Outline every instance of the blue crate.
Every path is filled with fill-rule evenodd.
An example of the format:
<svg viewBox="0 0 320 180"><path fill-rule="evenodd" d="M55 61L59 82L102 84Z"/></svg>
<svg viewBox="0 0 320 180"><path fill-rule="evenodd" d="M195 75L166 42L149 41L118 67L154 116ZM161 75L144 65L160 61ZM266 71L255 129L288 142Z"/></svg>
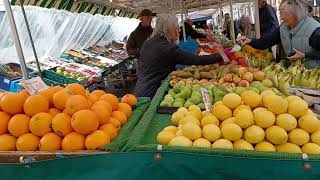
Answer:
<svg viewBox="0 0 320 180"><path fill-rule="evenodd" d="M22 79L21 78L15 79L9 79L5 77L0 76L0 89L1 89L12 92L16 92L22 89L22 88L19 84L19 83Z"/></svg>

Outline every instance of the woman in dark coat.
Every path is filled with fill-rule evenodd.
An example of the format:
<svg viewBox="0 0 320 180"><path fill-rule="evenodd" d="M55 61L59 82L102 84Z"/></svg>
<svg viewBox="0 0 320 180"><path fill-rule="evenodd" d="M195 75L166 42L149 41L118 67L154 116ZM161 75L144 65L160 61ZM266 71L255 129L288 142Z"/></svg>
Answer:
<svg viewBox="0 0 320 180"><path fill-rule="evenodd" d="M140 96L149 97L153 98L162 81L174 70L176 64L194 65L205 65L220 62L223 58L219 55L202 56L198 56L184 51L179 48L176 43L179 39L179 28L178 21L176 17L168 14L163 14L158 16L155 29L150 37L144 44L141 50L140 55L140 70L138 76L138 80L136 85L135 94L136 96Z"/></svg>

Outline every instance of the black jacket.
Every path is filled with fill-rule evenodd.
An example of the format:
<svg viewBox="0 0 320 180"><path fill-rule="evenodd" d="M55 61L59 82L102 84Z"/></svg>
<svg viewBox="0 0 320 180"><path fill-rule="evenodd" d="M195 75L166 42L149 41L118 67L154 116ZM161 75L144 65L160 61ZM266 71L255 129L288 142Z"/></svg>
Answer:
<svg viewBox="0 0 320 180"><path fill-rule="evenodd" d="M143 44L152 33L153 31L152 27L143 27L141 23L138 26L130 35L127 42L127 53L131 56L133 56L139 58L140 54L140 51Z"/></svg>
<svg viewBox="0 0 320 180"><path fill-rule="evenodd" d="M184 23L185 27L186 37L187 39L189 36L193 39L204 38L206 38L206 35L199 33L191 27L188 23ZM181 26L180 31L180 37L179 35L180 40L183 40L183 30Z"/></svg>
<svg viewBox="0 0 320 180"><path fill-rule="evenodd" d="M259 14L260 26L261 36L265 35L266 34L270 33L275 30L279 27L279 23L277 18L276 11L273 7L265 2L262 3L264 3L260 9L259 7Z"/></svg>
<svg viewBox="0 0 320 180"><path fill-rule="evenodd" d="M281 43L280 32L280 28L279 26L276 30L271 33L267 34L263 36L259 39L253 39L255 40L248 44L257 49L267 49L273 46ZM305 52L305 54L306 58L315 59L320 59L320 28L317 28L312 34L310 38L309 39L309 45L315 50L311 52ZM282 59L287 58L282 56L289 56L287 55L286 55L282 52L283 55L280 57L278 57Z"/></svg>
<svg viewBox="0 0 320 180"><path fill-rule="evenodd" d="M135 95L139 97L153 97L164 79L175 69L175 65L178 64L193 65L191 64L200 65L205 65L219 62L223 59L220 55L200 56L195 55L187 52L180 49L176 44L168 42L164 37L156 37L146 41L143 46L140 55L140 70L138 75L138 79L135 90Z"/></svg>

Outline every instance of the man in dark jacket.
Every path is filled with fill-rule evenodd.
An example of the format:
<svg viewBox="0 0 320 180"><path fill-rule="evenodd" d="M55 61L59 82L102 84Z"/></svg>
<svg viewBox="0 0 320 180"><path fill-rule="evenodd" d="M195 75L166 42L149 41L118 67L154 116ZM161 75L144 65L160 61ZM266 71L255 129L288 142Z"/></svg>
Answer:
<svg viewBox="0 0 320 180"><path fill-rule="evenodd" d="M139 58L140 56L140 50L143 44L151 34L152 34L153 30L151 26L152 18L156 15L153 13L148 9L143 9L140 14L140 18L141 22L135 30L131 33L127 42L127 53L131 56Z"/></svg>
<svg viewBox="0 0 320 180"><path fill-rule="evenodd" d="M204 38L206 38L206 35L199 33L192 27L193 25L193 21L190 19L186 19L185 24L184 22L186 37L187 39L189 36L193 39ZM181 26L180 31L180 35L179 37L180 41L183 40L183 29Z"/></svg>
<svg viewBox="0 0 320 180"><path fill-rule="evenodd" d="M261 36L272 32L278 28L279 26L278 18L277 17L275 8L268 4L267 4L266 0L258 0L259 10L260 29L260 32Z"/></svg>
<svg viewBox="0 0 320 180"><path fill-rule="evenodd" d="M223 27L223 29L222 33L226 35L227 38L231 40L231 25L232 19L231 21L230 14L228 13L225 14L225 19ZM236 38L238 34L238 30L236 21L233 21L234 25L234 30L235 38Z"/></svg>

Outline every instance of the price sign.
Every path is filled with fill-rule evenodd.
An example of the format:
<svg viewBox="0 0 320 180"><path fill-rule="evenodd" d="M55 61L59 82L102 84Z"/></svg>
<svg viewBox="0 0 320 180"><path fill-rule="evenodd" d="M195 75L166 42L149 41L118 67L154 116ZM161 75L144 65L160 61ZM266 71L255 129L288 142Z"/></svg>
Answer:
<svg viewBox="0 0 320 180"><path fill-rule="evenodd" d="M210 101L208 93L206 89L204 88L200 88L201 93L203 101L205 105L206 111L207 111L211 112L212 110L212 102Z"/></svg>
<svg viewBox="0 0 320 180"><path fill-rule="evenodd" d="M20 82L20 85L29 92L30 95L35 95L39 93L39 92L44 90L47 89L48 89L48 87L39 76L31 79L25 80L24 80Z"/></svg>

